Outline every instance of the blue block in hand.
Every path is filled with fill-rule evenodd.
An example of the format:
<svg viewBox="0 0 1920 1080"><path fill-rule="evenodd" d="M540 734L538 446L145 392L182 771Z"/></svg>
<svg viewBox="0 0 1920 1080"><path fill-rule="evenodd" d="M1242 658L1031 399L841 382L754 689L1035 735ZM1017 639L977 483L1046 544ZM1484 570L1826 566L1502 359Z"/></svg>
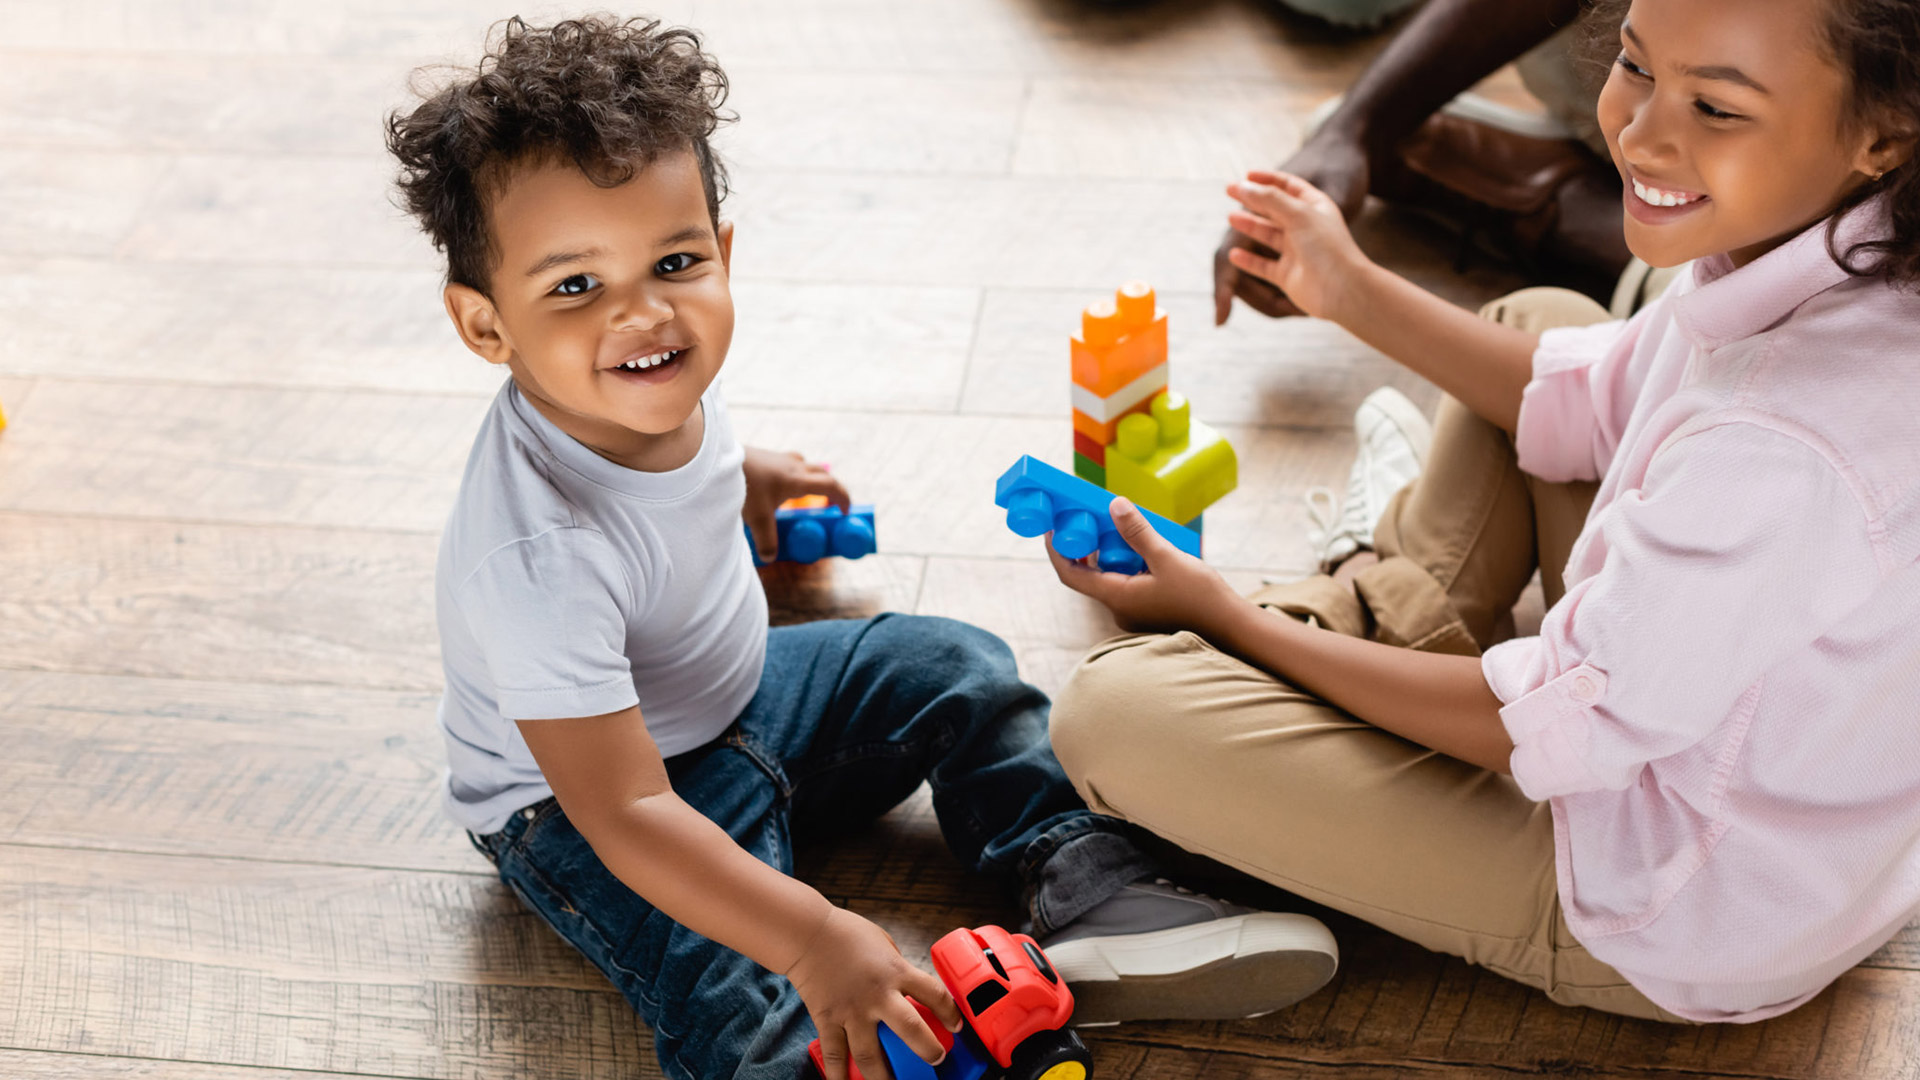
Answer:
<svg viewBox="0 0 1920 1080"><path fill-rule="evenodd" d="M1025 455L997 480L995 502L1007 511L1007 524L1018 536L1035 537L1051 531L1053 547L1064 557L1076 560L1097 552L1101 570L1134 575L1145 569L1144 562L1120 537L1107 510L1114 496L1107 490ZM1140 509L1151 526L1177 548L1199 558L1200 538L1189 530L1157 514Z"/></svg>
<svg viewBox="0 0 1920 1080"><path fill-rule="evenodd" d="M779 550L776 561L811 563L829 555L857 559L875 551L877 545L872 504L853 504L845 514L834 506L783 507L775 512ZM763 565L756 550L754 554L755 566ZM753 547L750 528L748 534L750 551Z"/></svg>

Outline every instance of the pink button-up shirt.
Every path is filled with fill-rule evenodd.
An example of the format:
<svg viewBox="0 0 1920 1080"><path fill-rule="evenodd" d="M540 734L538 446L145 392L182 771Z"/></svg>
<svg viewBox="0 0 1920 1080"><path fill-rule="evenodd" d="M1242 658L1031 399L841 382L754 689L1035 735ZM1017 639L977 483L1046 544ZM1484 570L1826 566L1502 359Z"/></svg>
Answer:
<svg viewBox="0 0 1920 1080"><path fill-rule="evenodd" d="M1824 222L1739 270L1724 255L1702 260L1633 320L1544 333L1518 420L1519 465L1548 481L1602 480L1565 571L1566 596L1547 613L1539 635L1494 646L1482 664L1515 747L1510 769L1527 796L1552 803L1559 896L1575 937L1659 1005L1688 1019L1753 1021L1797 1007L1920 915L1920 296L1846 274L1826 253ZM1871 203L1844 220L1841 243L1886 234L1881 205Z"/></svg>

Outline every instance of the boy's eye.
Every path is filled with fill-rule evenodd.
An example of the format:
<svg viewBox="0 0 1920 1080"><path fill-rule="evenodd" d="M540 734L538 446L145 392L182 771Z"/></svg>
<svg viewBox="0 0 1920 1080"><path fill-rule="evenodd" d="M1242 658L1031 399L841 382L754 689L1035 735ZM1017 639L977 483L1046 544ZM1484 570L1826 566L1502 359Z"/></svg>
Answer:
<svg viewBox="0 0 1920 1080"><path fill-rule="evenodd" d="M1701 100L1695 100L1695 108L1705 117L1716 120L1739 118L1737 114L1718 109Z"/></svg>
<svg viewBox="0 0 1920 1080"><path fill-rule="evenodd" d="M689 253L676 253L663 258L656 263L656 272L665 275L669 275L684 271L699 261L697 256Z"/></svg>
<svg viewBox="0 0 1920 1080"><path fill-rule="evenodd" d="M1633 76L1644 78L1649 77L1648 73L1630 60L1625 53L1621 53L1616 60L1616 65Z"/></svg>
<svg viewBox="0 0 1920 1080"><path fill-rule="evenodd" d="M582 295L598 286L598 280L589 274L575 274L561 281L553 290L553 294L565 296L577 296Z"/></svg>

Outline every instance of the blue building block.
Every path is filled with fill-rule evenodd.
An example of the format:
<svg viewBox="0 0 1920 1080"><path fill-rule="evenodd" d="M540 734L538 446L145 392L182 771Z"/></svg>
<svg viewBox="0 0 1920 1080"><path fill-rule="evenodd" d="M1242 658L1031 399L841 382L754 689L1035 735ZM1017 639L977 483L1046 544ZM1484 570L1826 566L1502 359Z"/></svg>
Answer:
<svg viewBox="0 0 1920 1080"><path fill-rule="evenodd" d="M878 1026L879 1041L895 1080L944 1080L935 1068L924 1061L895 1034L884 1022Z"/></svg>
<svg viewBox="0 0 1920 1080"><path fill-rule="evenodd" d="M1007 511L1007 526L1018 535L1032 538L1051 531L1053 547L1064 557L1076 560L1098 552L1098 564L1102 570L1132 575L1145 570L1144 561L1121 539L1108 512L1113 496L1107 490L1025 455L997 480L995 502ZM1142 509L1149 524L1177 548L1199 558L1201 541L1193 532L1159 515Z"/></svg>
<svg viewBox="0 0 1920 1080"><path fill-rule="evenodd" d="M938 1080L979 1080L996 1067L971 1031L963 1029L955 1038L945 1058L935 1071Z"/></svg>
<svg viewBox="0 0 1920 1080"><path fill-rule="evenodd" d="M871 504L853 504L845 514L834 506L784 506L775 512L779 551L775 561L811 563L829 555L856 560L875 551L877 543ZM754 549L755 566L764 565ZM751 532L748 528L749 548L753 550Z"/></svg>

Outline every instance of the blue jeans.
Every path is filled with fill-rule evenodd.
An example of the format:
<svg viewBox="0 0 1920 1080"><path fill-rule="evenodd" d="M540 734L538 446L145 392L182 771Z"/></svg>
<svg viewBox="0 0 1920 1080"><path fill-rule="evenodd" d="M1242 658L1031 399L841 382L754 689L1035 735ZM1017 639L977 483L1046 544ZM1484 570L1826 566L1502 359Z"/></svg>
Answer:
<svg viewBox="0 0 1920 1080"><path fill-rule="evenodd" d="M828 838L888 811L928 780L939 825L950 848L966 866L1022 884L1035 933L1056 929L1154 868L1115 820L1089 812L1070 785L1048 743L1048 698L1019 679L1010 649L987 631L947 619L884 615L869 620L819 622L771 630L760 690L728 731L711 743L666 761L674 792L726 830L742 847L781 872L792 873L792 839ZM814 1028L788 980L674 923L607 871L553 799L517 812L502 830L473 839L520 898L601 969L654 1030L657 1055L667 1076L692 1080L726 1077L791 1080L800 1074Z"/></svg>

